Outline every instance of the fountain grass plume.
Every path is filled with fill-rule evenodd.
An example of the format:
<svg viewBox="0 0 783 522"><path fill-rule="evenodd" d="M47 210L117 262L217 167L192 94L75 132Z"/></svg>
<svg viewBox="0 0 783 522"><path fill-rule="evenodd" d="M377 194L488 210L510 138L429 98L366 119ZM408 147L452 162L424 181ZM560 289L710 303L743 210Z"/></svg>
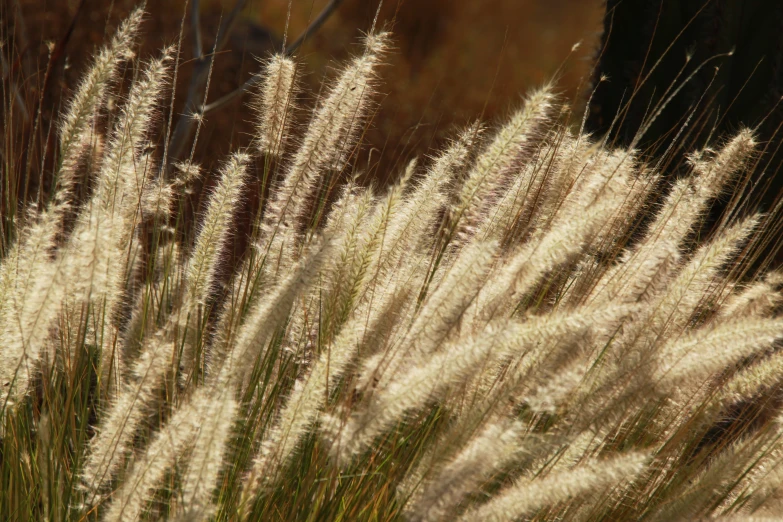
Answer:
<svg viewBox="0 0 783 522"><path fill-rule="evenodd" d="M780 423L783 323L780 273L752 270L773 222L739 207L710 227L704 225L711 203L730 191L757 154L753 132L744 128L687 157L686 171L675 181L652 165L668 164L648 151L616 149L572 127L573 116L550 83L537 90L496 131L482 122L470 125L430 158L411 160L389 187L365 185L357 162L380 84L378 71L391 47L391 34L374 30L364 37L360 53L328 79L306 125L298 128L296 112L303 113L296 56L268 56L252 100L255 129L247 148L232 153L212 177L194 228L185 216L201 170L189 161L172 180L159 175L160 152L150 145L168 134L157 117L160 97L171 88L173 48L142 65L131 55L142 12L135 11L89 69L62 118L52 203L29 211L0 267L0 518L99 520L615 520L781 516ZM250 189L260 187L258 216L243 216ZM124 61L136 72L121 93L115 79ZM72 196L81 181L91 183L81 203ZM83 158L89 153L99 169L87 173ZM105 106L109 96L125 100L117 108ZM108 110L107 127L93 124Z"/></svg>

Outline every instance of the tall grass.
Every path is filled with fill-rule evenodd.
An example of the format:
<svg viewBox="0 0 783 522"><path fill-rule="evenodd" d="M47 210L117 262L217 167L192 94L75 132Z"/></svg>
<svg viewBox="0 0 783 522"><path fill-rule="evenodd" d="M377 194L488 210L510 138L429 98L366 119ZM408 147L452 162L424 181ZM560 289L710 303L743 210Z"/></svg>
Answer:
<svg viewBox="0 0 783 522"><path fill-rule="evenodd" d="M296 111L298 66L289 56L267 59L254 103L258 120L254 143L225 160L191 241L178 216L198 166L184 163L170 180L155 150L175 49L135 66L134 82L116 109L106 103L119 62L131 59L141 14L136 11L99 55L61 120L57 184L47 206L29 211L0 267L0 518L11 520L557 520L658 520L781 516L783 432L779 395L783 324L780 274L749 272L770 218L736 209L712 229L703 226L713 201L731 192L755 159L756 143L748 130L689 157L690 174L667 183L638 150L616 150L571 128L569 112L550 85L537 90L498 130L472 125L435 157L411 163L389 189L360 185L353 166L390 36L380 31L365 36L363 50L326 85L308 122ZM246 255L232 272L227 255L243 199L253 178L262 180L264 196Z"/></svg>

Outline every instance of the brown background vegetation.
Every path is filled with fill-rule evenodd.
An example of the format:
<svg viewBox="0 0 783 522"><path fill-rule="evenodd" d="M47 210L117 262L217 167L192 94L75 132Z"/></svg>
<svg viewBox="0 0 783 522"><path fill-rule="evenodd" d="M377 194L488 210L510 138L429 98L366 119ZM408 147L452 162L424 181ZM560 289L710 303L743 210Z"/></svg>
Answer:
<svg viewBox="0 0 783 522"><path fill-rule="evenodd" d="M502 0L462 1L424 0L385 1L378 22L392 28L396 47L383 70L379 109L367 133L359 167L381 180L395 174L401 162L415 155L421 155L462 125L480 117L489 121L503 116L529 90L558 74L563 96L578 101L590 71L601 31L602 4L601 0ZM19 0L23 24L6 24L16 47L14 67L25 70L16 76L24 79L23 95L29 112L34 113L42 87L45 91L45 121L34 148L39 149L45 140L45 130L89 63L92 53L109 38L118 22L138 3L132 0L99 1L95 0ZM256 61L281 44L289 0L250 1L226 49L218 55L208 97L211 101L231 91L260 67ZM320 31L312 35L297 54L302 63L304 91L312 101L324 77L332 73L331 67L356 51L361 32L370 29L378 2L363 0L346 0ZM251 114L244 98L208 115L195 158L206 167L213 167L231 148L248 143ZM164 45L176 42L187 6L182 0L148 1L141 56L148 56ZM220 20L233 6L232 1L209 0L202 3L202 35L207 52ZM293 0L288 41L300 33L327 2L323 0ZM186 17L182 61L178 76L176 110L180 110L193 65L190 20ZM57 59L44 88L44 73L48 62L47 41L55 44ZM576 53L570 51L578 40L584 43ZM3 16L10 20L14 10L8 7Z"/></svg>

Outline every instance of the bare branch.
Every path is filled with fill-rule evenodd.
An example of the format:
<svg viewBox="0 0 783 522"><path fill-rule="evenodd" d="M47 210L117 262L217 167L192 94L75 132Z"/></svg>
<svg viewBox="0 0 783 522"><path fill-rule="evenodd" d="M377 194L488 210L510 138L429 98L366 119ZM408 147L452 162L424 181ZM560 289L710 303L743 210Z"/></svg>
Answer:
<svg viewBox="0 0 783 522"><path fill-rule="evenodd" d="M285 54L290 56L302 45L308 36L317 31L334 12L343 0L331 0L318 15L293 43L286 47ZM211 103L203 107L202 112L205 114L221 107L229 103L236 98L248 91L260 81L259 75L254 75L242 85L235 90L225 95Z"/></svg>
<svg viewBox="0 0 783 522"><path fill-rule="evenodd" d="M239 14L247 0L238 0L228 17L222 20L219 27L212 53L207 56L203 54L201 39L199 8L199 0L194 0L191 16L191 22L194 27L194 52L196 60L193 73L188 88L184 111L178 120L171 137L165 162L164 177L168 178L173 166L182 156L190 139L193 135L196 122L201 121L204 113L203 108L206 102L206 94L205 90L208 84L209 75L213 65L216 53L221 50L227 41L227 36L233 29Z"/></svg>
<svg viewBox="0 0 783 522"><path fill-rule="evenodd" d="M192 21L194 28L196 63L189 87L185 107L185 112L178 120L171 139L166 165L166 178L174 163L183 155L187 143L193 134L194 126L205 114L223 106L245 93L258 83L261 78L255 74L234 91L209 104L198 104L199 98L204 90L215 53L223 49L239 17L239 14L246 4L246 0L238 0L231 12L220 25L216 39L215 50L210 56L203 56L198 11L199 0L194 0L193 7ZM293 43L286 47L285 54L290 56L305 42L308 37L319 29L334 12L343 0L331 0Z"/></svg>
<svg viewBox="0 0 783 522"><path fill-rule="evenodd" d="M245 82L245 83L238 88L215 101L203 107L203 113L205 114L223 106L230 102L237 97L240 96L249 90L260 81L260 75L254 75Z"/></svg>
<svg viewBox="0 0 783 522"><path fill-rule="evenodd" d="M326 21L337 8L343 0L331 0L324 8L321 12L295 41L287 47L285 51L286 55L291 55L301 46L309 35L317 31Z"/></svg>
<svg viewBox="0 0 783 522"><path fill-rule="evenodd" d="M218 42L216 49L219 51L223 49L239 18L240 13L246 4L246 0L237 0L236 4L229 15L220 26L217 38Z"/></svg>
<svg viewBox="0 0 783 522"><path fill-rule="evenodd" d="M203 52L200 23L200 0L193 0L191 7L191 22L194 38L194 48L193 53L195 58L199 60L203 59Z"/></svg>

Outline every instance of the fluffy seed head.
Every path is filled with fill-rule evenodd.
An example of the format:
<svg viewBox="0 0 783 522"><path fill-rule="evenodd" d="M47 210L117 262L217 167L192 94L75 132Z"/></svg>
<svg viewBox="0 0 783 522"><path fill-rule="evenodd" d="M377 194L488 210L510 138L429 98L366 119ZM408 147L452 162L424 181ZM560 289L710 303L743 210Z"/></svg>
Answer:
<svg viewBox="0 0 783 522"><path fill-rule="evenodd" d="M265 67L264 78L260 85L255 103L255 107L258 113L256 135L256 144L260 153L278 157L283 154L288 137L288 131L295 108L296 84L296 63L289 57L281 55L274 55L268 61Z"/></svg>

